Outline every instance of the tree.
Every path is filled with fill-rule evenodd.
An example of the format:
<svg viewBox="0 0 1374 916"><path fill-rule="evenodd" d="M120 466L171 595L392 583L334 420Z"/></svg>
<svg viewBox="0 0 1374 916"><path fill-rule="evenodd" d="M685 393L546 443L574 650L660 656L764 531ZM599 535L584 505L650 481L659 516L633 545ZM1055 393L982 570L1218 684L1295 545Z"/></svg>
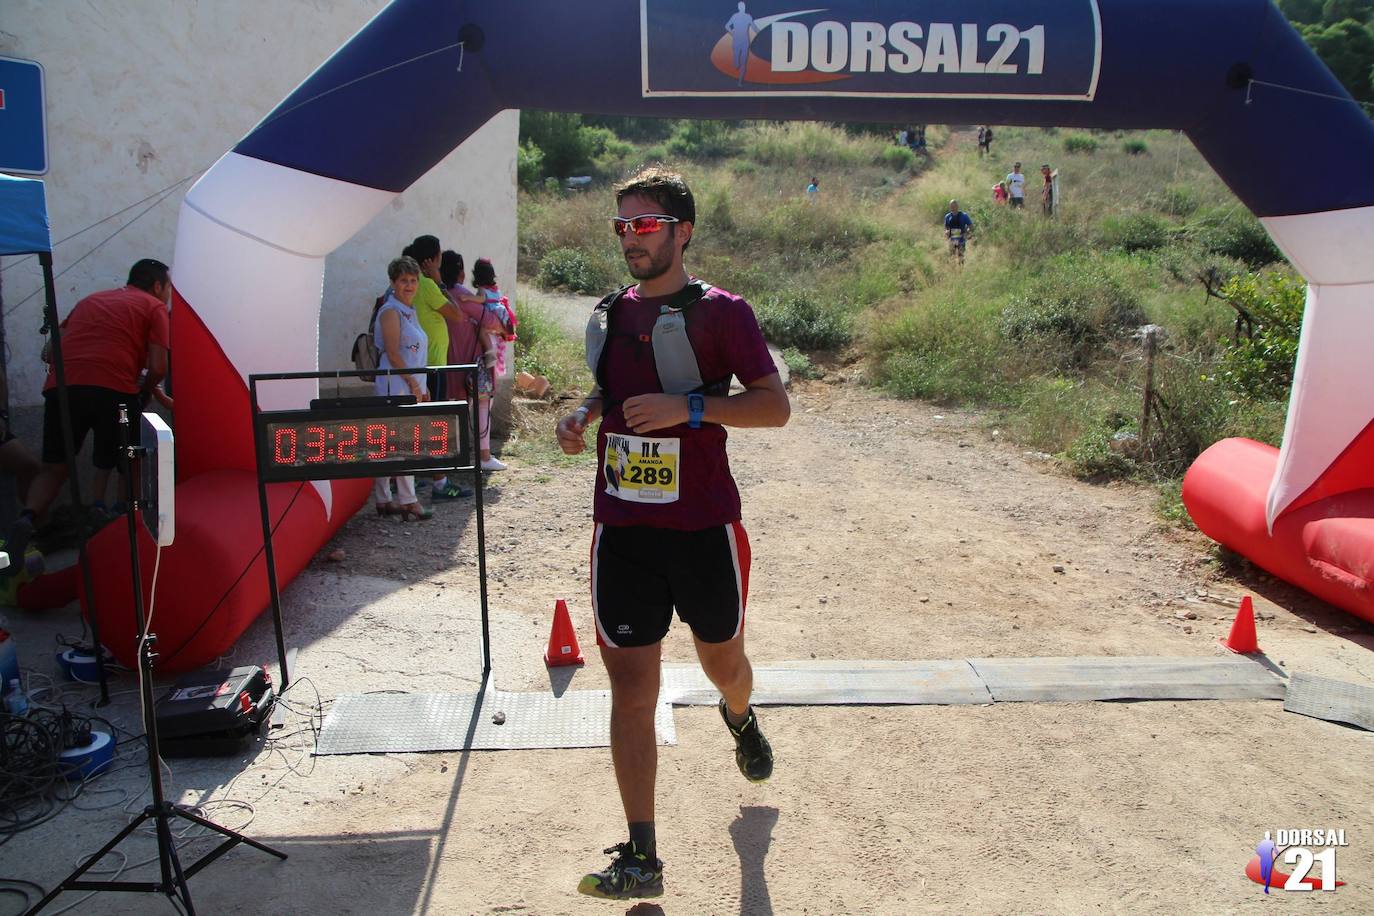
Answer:
<svg viewBox="0 0 1374 916"><path fill-rule="evenodd" d="M1278 4L1280 9L1291 22L1301 25L1320 22L1323 11L1323 0L1279 0Z"/></svg>
<svg viewBox="0 0 1374 916"><path fill-rule="evenodd" d="M1374 17L1374 0L1325 0L1322 8L1320 21L1325 24L1332 25L1345 20L1367 23Z"/></svg>
<svg viewBox="0 0 1374 916"><path fill-rule="evenodd" d="M1359 22L1349 19L1328 25L1308 25L1301 29L1303 37L1352 96L1360 101L1369 102L1374 101L1374 87L1371 83L1371 72L1374 68L1374 30Z"/></svg>
<svg viewBox="0 0 1374 916"><path fill-rule="evenodd" d="M519 138L522 145L532 143L543 152L543 166L546 174L562 178L579 173L589 167L595 154L596 134L584 125L579 114L524 110L521 114Z"/></svg>

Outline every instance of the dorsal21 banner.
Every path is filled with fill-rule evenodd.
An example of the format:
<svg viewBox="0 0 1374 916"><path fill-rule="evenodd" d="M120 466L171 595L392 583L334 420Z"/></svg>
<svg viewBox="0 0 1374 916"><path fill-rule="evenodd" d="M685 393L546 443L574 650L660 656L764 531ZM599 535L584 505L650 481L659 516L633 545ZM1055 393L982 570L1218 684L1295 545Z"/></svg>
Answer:
<svg viewBox="0 0 1374 916"><path fill-rule="evenodd" d="M817 8L773 0L641 0L643 93L645 97L774 96L778 95L901 98L1018 99L1046 101L1092 101L1101 63L1101 24L1097 0L1062 0L1040 3L1010 0L972 4L962 0L851 0Z"/></svg>

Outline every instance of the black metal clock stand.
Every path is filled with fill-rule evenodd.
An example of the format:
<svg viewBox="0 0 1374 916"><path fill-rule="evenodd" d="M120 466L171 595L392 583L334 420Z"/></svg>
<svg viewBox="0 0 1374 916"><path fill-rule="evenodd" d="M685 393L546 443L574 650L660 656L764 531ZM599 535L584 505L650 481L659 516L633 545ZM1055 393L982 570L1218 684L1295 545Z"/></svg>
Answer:
<svg viewBox="0 0 1374 916"><path fill-rule="evenodd" d="M466 380L467 400L416 404L414 397L317 398L308 410L263 410L257 395L262 382L308 381L313 382L358 378L369 381L375 376L409 374L410 369L382 369L369 372L351 370L258 374L249 375L249 393L254 425L254 440L266 570L280 667L279 688L284 692L294 676L289 667L273 539L274 529L286 515L282 512L274 523L269 510L267 483L370 478L421 472L471 472L474 492L481 629L482 684L491 673L490 629L487 582L482 471L478 454L480 411L474 408L477 399L478 369L472 364L431 367L426 371L461 372ZM327 423L336 420L359 421L432 415L453 416L459 420L456 452L443 457L414 456L402 459L309 464L277 465L268 458L273 438L269 430L278 424Z"/></svg>
<svg viewBox="0 0 1374 916"><path fill-rule="evenodd" d="M152 676L156 636L147 630L142 594L137 525L142 497L140 475L135 472L134 461L143 455L142 446L133 446L127 409L120 408L121 451L125 459L126 493L130 509L127 515L135 612L138 631L142 636L138 649L142 711L146 732L147 753L152 802L113 838L27 912L25 916L36 914L64 891L106 891L159 893L178 898L187 915L195 913L188 884L189 879L233 847L243 843L281 859L287 859L287 854L198 815L166 799L160 771L160 753L153 697ZM86 881L82 876L127 837L147 821L155 822L160 881ZM226 840L186 868L182 868L170 826L172 819L185 820L222 835Z"/></svg>

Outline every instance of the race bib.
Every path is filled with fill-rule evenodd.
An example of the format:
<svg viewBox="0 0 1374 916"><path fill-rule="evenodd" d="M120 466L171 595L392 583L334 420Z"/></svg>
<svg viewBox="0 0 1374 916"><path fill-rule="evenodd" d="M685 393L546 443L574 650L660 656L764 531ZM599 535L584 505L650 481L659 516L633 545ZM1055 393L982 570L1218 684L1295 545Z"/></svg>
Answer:
<svg viewBox="0 0 1374 916"><path fill-rule="evenodd" d="M676 438L647 438L618 434L608 434L607 439L604 467L607 494L628 502L663 504L677 501L679 494L679 468L680 440Z"/></svg>

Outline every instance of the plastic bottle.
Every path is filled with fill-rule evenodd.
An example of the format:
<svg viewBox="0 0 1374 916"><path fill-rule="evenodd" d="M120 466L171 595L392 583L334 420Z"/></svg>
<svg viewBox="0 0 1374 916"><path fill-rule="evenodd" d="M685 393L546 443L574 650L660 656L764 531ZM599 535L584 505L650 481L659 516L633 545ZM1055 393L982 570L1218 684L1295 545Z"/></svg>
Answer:
<svg viewBox="0 0 1374 916"><path fill-rule="evenodd" d="M4 703L5 710L12 715L19 716L25 715L28 711L29 707L28 697L23 691L20 679L16 677L9 681L9 689L5 696Z"/></svg>
<svg viewBox="0 0 1374 916"><path fill-rule="evenodd" d="M7 689L10 681L18 678L20 674L14 637L6 630L0 627L0 685Z"/></svg>

